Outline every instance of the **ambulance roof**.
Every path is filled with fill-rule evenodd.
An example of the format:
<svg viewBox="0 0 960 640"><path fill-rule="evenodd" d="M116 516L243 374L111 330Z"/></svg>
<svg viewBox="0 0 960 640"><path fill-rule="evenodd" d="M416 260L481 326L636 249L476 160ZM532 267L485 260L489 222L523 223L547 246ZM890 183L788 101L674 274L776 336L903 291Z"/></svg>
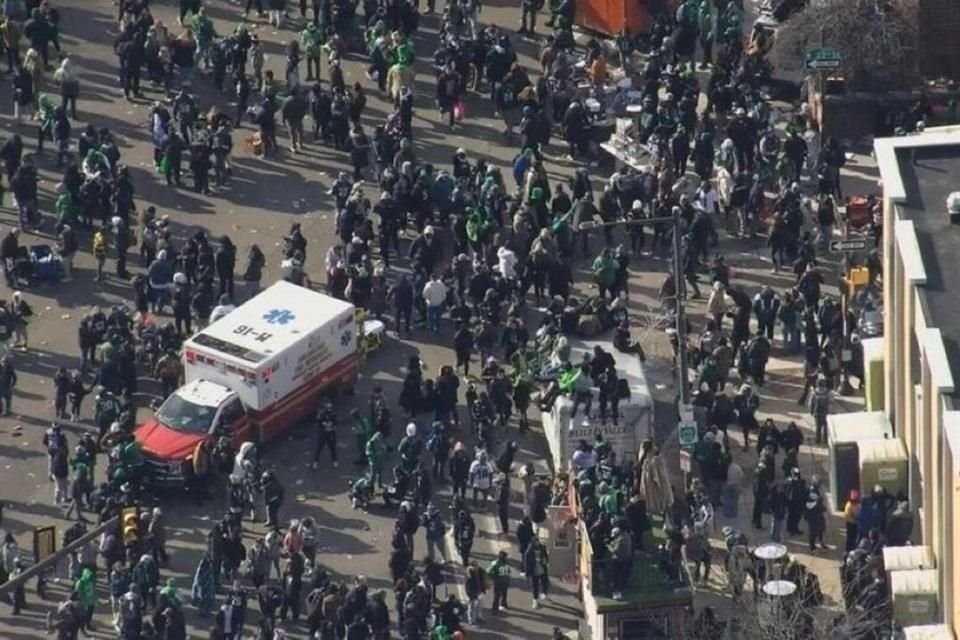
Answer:
<svg viewBox="0 0 960 640"><path fill-rule="evenodd" d="M218 407L230 396L234 394L231 390L217 383L201 379L197 379L184 385L178 389L176 393L185 400L196 405L207 407Z"/></svg>
<svg viewBox="0 0 960 640"><path fill-rule="evenodd" d="M280 281L268 288L227 315L207 327L189 340L185 346L207 350L214 350L243 362L256 365L285 350L307 336L313 331L349 311L352 320L353 305L318 292L284 281Z"/></svg>

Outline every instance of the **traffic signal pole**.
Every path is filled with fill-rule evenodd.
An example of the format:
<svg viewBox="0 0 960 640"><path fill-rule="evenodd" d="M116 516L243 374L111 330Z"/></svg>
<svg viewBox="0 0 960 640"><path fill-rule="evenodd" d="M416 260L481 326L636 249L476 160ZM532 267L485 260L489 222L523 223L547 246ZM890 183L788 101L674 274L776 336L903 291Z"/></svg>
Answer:
<svg viewBox="0 0 960 640"><path fill-rule="evenodd" d="M681 228L681 219L679 207L675 207L672 214L673 234L673 269L676 295L675 314L678 351L678 359L680 386L678 396L678 402L677 415L680 416L680 407L690 404L690 397L688 363L686 343L686 328L685 305L687 300L686 289L686 283L683 273L680 232Z"/></svg>

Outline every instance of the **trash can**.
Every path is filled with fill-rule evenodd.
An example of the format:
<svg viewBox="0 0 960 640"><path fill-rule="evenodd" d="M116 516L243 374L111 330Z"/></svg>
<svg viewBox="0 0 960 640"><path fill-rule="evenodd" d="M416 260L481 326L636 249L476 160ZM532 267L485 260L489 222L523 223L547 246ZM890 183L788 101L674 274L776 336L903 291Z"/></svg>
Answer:
<svg viewBox="0 0 960 640"><path fill-rule="evenodd" d="M936 563L931 548L923 545L916 546L884 547L883 552L884 568L888 575L892 572L896 571L936 569Z"/></svg>
<svg viewBox="0 0 960 640"><path fill-rule="evenodd" d="M834 503L834 510L842 511L851 489L860 490L860 458L858 441L892 438L892 428L884 412L860 412L841 414L832 414L827 416L827 428L830 490Z"/></svg>
<svg viewBox="0 0 960 640"><path fill-rule="evenodd" d="M911 625L927 625L936 623L938 618L938 570L922 570L896 571L890 574L890 584L893 622L904 627Z"/></svg>
<svg viewBox="0 0 960 640"><path fill-rule="evenodd" d="M869 411L882 411L884 407L884 367L885 361L883 355L883 338L868 338L861 341L863 356L864 378L863 383L866 408Z"/></svg>
<svg viewBox="0 0 960 640"><path fill-rule="evenodd" d="M919 625L903 627L903 640L955 640L954 636L947 625L943 624L935 624L931 625Z"/></svg>
<svg viewBox="0 0 960 640"><path fill-rule="evenodd" d="M908 496L908 477L909 459L903 442L899 439L887 439L883 440L867 440L859 442L860 472L860 485L864 493L869 493L873 487L878 485L884 488L890 496L895 496L901 493Z"/></svg>

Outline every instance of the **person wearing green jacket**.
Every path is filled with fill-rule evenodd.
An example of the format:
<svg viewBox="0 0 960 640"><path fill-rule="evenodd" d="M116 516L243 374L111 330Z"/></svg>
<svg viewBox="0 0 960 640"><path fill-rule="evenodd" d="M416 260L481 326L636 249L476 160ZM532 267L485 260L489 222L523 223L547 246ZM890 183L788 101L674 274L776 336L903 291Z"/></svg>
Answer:
<svg viewBox="0 0 960 640"><path fill-rule="evenodd" d="M599 505L602 512L609 515L612 519L621 514L622 501L622 497L618 490L614 488L609 488L605 482L601 482L598 489L599 497Z"/></svg>
<svg viewBox="0 0 960 640"><path fill-rule="evenodd" d="M453 636L447 626L441 623L437 623L432 629L429 638L431 640L452 640Z"/></svg>
<svg viewBox="0 0 960 640"><path fill-rule="evenodd" d="M197 45L196 56L197 61L207 67L211 67L211 51L212 45L217 35L212 21L206 14L205 8L201 6L198 11L193 16L190 22Z"/></svg>
<svg viewBox="0 0 960 640"><path fill-rule="evenodd" d="M65 191L57 197L55 204L55 210L57 217L58 228L75 224L77 220L77 211L78 209L76 201L69 191Z"/></svg>
<svg viewBox="0 0 960 640"><path fill-rule="evenodd" d="M323 38L321 32L313 22L309 22L306 28L301 31L299 35L299 42L307 63L307 81L320 81L320 62L322 50Z"/></svg>
<svg viewBox="0 0 960 640"><path fill-rule="evenodd" d="M78 594L80 603L84 610L83 625L82 627L86 632L93 631L92 622L96 600L96 594L93 571L89 568L85 567L82 571L80 576L74 584L74 591Z"/></svg>
<svg viewBox="0 0 960 640"><path fill-rule="evenodd" d="M180 610L182 605L175 582L174 578L168 578L164 587L159 591L158 598L158 610L163 610L170 607Z"/></svg>
<svg viewBox="0 0 960 640"><path fill-rule="evenodd" d="M601 298L605 298L607 294L615 284L616 280L618 266L609 249L605 247L600 254L594 261L592 267L594 277L599 289L599 294Z"/></svg>
<svg viewBox="0 0 960 640"><path fill-rule="evenodd" d="M718 39L724 44L729 44L742 38L742 34L743 12L733 0L729 0L726 6L720 13L717 23L717 27Z"/></svg>
<svg viewBox="0 0 960 640"><path fill-rule="evenodd" d="M354 421L353 431L356 439L358 454L358 458L354 463L358 465L363 465L367 464L366 449L367 443L374 431L371 423L369 419L361 414L358 409L353 409L350 414Z"/></svg>
<svg viewBox="0 0 960 640"><path fill-rule="evenodd" d="M507 562L507 555L506 551L501 550L495 560L489 567L487 573L490 577L493 583L493 597L492 610L495 614L502 607L507 609L507 597L510 580L510 568Z"/></svg>
<svg viewBox="0 0 960 640"><path fill-rule="evenodd" d="M382 434L381 432L375 431L366 443L365 452L368 465L368 476L371 482L376 481L377 485L382 488L382 468L385 451Z"/></svg>

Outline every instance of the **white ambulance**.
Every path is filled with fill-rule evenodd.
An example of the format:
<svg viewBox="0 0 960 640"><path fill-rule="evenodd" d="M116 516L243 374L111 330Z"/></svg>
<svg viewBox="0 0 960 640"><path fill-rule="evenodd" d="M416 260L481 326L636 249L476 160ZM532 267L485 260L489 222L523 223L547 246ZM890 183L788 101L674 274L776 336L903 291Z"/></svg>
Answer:
<svg viewBox="0 0 960 640"><path fill-rule="evenodd" d="M135 435L147 458L149 478L157 484L181 485L190 473L206 473L204 453L222 434L229 434L237 447L244 441L268 442L315 413L322 393L351 389L358 375L357 332L354 305L287 282L280 281L193 336L182 347L186 382L157 409L153 418L137 428Z"/></svg>

